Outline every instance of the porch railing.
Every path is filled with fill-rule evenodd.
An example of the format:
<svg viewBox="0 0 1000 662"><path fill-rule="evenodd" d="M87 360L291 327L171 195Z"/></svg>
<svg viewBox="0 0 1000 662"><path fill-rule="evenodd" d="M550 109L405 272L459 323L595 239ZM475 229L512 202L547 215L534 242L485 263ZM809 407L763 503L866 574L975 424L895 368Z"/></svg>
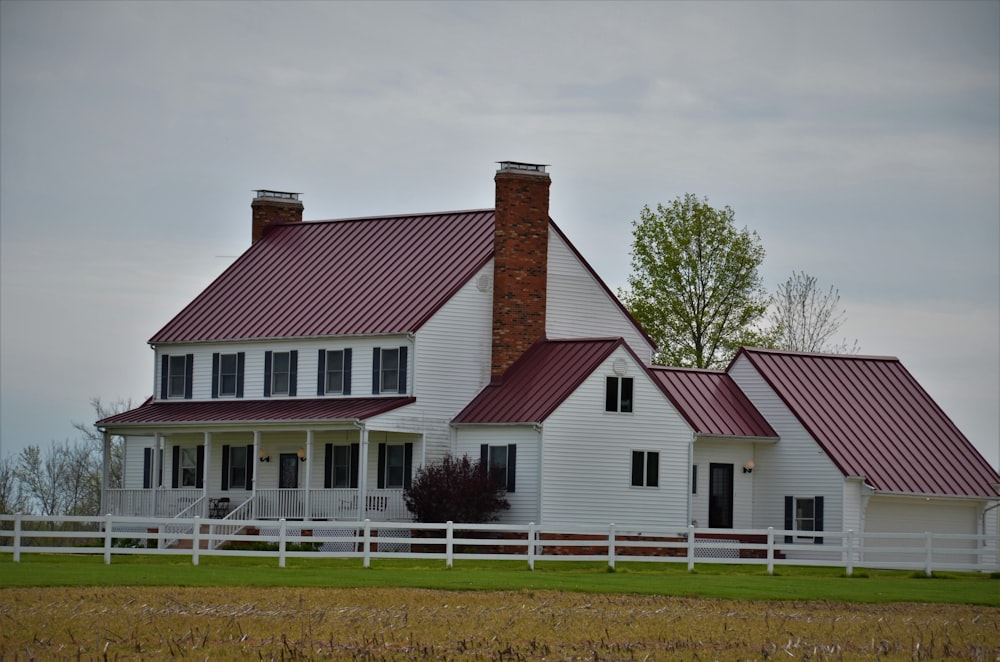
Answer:
<svg viewBox="0 0 1000 662"><path fill-rule="evenodd" d="M150 489L107 489L107 508L110 513L123 516L140 516L175 517L182 513L200 515L191 509L205 496L202 489L173 489L161 488L156 490Z"/></svg>
<svg viewBox="0 0 1000 662"><path fill-rule="evenodd" d="M267 489L257 490L255 502L254 515L260 519L332 519L356 521L358 517L358 491L354 489L310 489L309 512L306 512L305 490L295 489ZM368 491L364 518L380 521L395 521L412 519L403 501L403 490L382 490Z"/></svg>

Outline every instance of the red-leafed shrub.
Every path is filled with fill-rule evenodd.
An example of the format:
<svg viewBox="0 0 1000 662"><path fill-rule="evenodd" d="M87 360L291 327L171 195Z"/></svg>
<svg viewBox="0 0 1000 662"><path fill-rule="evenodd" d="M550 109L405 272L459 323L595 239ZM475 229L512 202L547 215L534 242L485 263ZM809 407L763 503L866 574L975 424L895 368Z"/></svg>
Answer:
<svg viewBox="0 0 1000 662"><path fill-rule="evenodd" d="M502 480L490 476L486 464L478 460L473 462L467 455L458 458L447 454L439 463L426 465L417 471L409 487L404 490L404 503L417 522L436 523L448 521L470 523L483 523L497 520L499 512L510 508Z"/></svg>

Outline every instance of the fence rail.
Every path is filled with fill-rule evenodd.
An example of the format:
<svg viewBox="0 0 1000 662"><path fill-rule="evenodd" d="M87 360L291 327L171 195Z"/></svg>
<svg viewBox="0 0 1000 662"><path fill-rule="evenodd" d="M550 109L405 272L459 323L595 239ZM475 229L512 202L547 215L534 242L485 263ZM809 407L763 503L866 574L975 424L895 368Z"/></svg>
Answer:
<svg viewBox="0 0 1000 662"><path fill-rule="evenodd" d="M75 554L103 554L105 564L120 554L158 554L189 555L196 566L203 555L276 557L281 568L288 558L361 558L366 568L374 558L439 558L450 568L456 560L524 560L532 570L536 561L599 561L613 569L617 562L685 562L690 571L696 563L765 564L770 575L776 565L802 565L843 567L848 576L857 568L919 570L930 576L934 571L1000 572L1000 536L926 533L869 533L824 531L821 545L813 541L787 542L794 532L773 529L741 530L697 529L636 530L611 524L599 531L596 527L450 523L302 521L247 519L157 518L108 515L103 517L0 515L0 552L11 553L15 564L26 553Z"/></svg>

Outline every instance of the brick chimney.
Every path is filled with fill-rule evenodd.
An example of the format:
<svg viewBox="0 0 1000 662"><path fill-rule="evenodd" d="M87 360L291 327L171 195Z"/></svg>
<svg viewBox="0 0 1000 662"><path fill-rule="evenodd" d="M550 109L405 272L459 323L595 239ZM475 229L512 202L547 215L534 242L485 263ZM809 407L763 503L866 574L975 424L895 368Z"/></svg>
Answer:
<svg viewBox="0 0 1000 662"><path fill-rule="evenodd" d="M494 240L494 271L491 376L495 381L534 343L545 337L546 323L547 249L548 245L550 176L546 173L546 166L502 161L495 176L496 192Z"/></svg>
<svg viewBox="0 0 1000 662"><path fill-rule="evenodd" d="M256 196L252 202L252 245L260 240L269 226L276 224L302 222L303 205L299 198L299 193L284 192L268 190L256 190Z"/></svg>

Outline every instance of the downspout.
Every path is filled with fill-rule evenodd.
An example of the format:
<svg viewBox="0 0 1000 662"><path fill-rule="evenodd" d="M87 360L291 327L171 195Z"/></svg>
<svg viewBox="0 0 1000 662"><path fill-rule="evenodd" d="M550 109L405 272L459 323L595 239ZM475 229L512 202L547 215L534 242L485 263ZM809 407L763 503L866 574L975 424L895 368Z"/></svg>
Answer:
<svg viewBox="0 0 1000 662"><path fill-rule="evenodd" d="M534 428L538 436L537 450L538 456L537 461L539 481L539 486L536 501L536 514L535 523L539 525L542 523L542 490L544 486L544 482L541 478L544 474L542 463L543 454L542 450L543 436L543 427L541 423L535 423Z"/></svg>
<svg viewBox="0 0 1000 662"><path fill-rule="evenodd" d="M693 447L695 442L696 434L692 430L690 442L688 446L687 471L687 479L686 483L687 487L687 525L693 524L692 513L693 504L692 501L692 485L691 485L693 469Z"/></svg>

